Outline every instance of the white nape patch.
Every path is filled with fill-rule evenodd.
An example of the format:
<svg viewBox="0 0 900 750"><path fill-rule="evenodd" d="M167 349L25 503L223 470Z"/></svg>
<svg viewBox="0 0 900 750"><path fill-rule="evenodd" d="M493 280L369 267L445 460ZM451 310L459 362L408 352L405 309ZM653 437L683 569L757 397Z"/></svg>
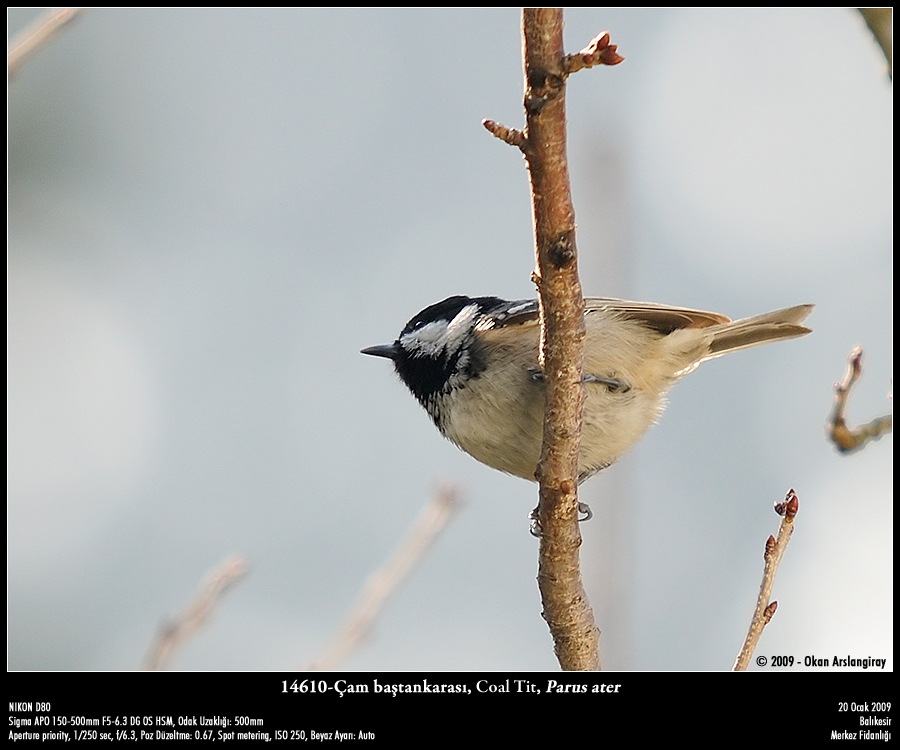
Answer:
<svg viewBox="0 0 900 750"><path fill-rule="evenodd" d="M473 321L479 313L478 305L473 303L463 308L450 323L447 329L447 347L449 351L456 351L463 343L471 331L473 326Z"/></svg>
<svg viewBox="0 0 900 750"><path fill-rule="evenodd" d="M411 332L400 337L400 345L415 357L439 357L444 351L454 352L461 346L472 327L472 321L478 314L478 305L473 303L465 307L450 321L442 320L432 321Z"/></svg>

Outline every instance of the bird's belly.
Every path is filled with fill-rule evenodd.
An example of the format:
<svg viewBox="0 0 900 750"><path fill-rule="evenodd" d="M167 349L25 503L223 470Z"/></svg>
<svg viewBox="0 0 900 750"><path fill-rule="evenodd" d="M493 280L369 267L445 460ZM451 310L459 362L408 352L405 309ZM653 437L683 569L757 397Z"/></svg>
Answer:
<svg viewBox="0 0 900 750"><path fill-rule="evenodd" d="M664 400L658 396L652 396L634 387L626 393L609 392L602 384L588 383L579 456L579 478L583 480L614 462L636 442L653 423L662 409Z"/></svg>
<svg viewBox="0 0 900 750"><path fill-rule="evenodd" d="M481 379L470 381L465 388L467 392L463 398L460 393L450 394L449 398L454 398L453 407L445 411L450 417L440 426L444 435L466 452L479 461L498 470L533 481L536 467L540 457L544 403L543 389L530 381L513 388L498 388L495 377L491 382Z"/></svg>
<svg viewBox="0 0 900 750"><path fill-rule="evenodd" d="M533 481L541 450L544 412L544 386L529 376L522 378L521 373L512 387L497 387L496 377L490 383L483 379L471 381L465 386L467 393L455 392L444 397L453 399L452 407L442 411L448 417L440 426L445 436L477 460L491 467ZM655 420L662 406L662 399L634 388L624 393L611 392L605 384L588 382L586 386L586 396L578 471L579 477L584 479L611 464L639 439Z"/></svg>

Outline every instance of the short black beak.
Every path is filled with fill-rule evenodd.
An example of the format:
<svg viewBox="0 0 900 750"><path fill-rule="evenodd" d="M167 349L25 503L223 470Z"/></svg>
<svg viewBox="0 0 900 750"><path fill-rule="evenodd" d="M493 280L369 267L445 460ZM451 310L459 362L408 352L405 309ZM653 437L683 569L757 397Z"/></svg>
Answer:
<svg viewBox="0 0 900 750"><path fill-rule="evenodd" d="M368 355L377 356L391 359L395 359L399 352L399 348L395 342L394 344L373 346L361 350L361 353Z"/></svg>

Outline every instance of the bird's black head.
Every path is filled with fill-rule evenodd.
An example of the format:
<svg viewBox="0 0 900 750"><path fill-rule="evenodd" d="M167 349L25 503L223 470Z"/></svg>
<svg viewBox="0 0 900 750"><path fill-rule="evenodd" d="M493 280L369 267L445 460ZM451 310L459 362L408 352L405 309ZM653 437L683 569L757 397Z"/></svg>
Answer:
<svg viewBox="0 0 900 750"><path fill-rule="evenodd" d="M475 327L484 315L508 303L496 297L479 297L453 296L424 309L409 321L393 344L364 349L361 353L392 358L399 376L437 422L436 397L453 389L480 372L481 364L474 334Z"/></svg>

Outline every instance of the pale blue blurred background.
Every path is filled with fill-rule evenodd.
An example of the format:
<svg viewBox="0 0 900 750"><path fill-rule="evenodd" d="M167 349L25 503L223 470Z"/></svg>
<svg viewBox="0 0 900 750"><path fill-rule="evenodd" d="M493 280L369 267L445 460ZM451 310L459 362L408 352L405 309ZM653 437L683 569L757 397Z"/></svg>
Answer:
<svg viewBox="0 0 900 750"><path fill-rule="evenodd" d="M98 670L136 668L161 621L182 609L207 573L230 553L246 554L252 570L171 665L178 670L285 669L304 665L320 651L372 570L382 563L441 480L459 484L467 506L387 608L365 646L342 666L351 669L556 669L535 581L537 545L525 519L537 496L534 486L484 468L443 440L385 362L362 357L359 348L389 341L418 309L451 294L533 297L530 207L523 159L480 127L485 116L515 127L522 123L519 18L517 10L169 10L91 10L21 69L8 88L8 664L11 669ZM629 456L582 488L596 518L583 526L584 579L601 629L604 667L615 669L728 669L739 647L757 596L765 538L779 526L771 505L794 486L802 509L773 593L780 606L759 647L763 655L892 657L892 437L843 458L825 440L823 426L850 348L863 345L865 373L850 402L850 421L861 422L889 410L892 372L892 91L880 53L856 13L849 10L566 10L566 44L574 52L605 28L627 61L573 76L568 91L571 165L584 291L711 309L735 317L815 301L811 337L736 354L705 365L674 389L664 418ZM9 10L9 34L21 28L37 10Z"/></svg>

